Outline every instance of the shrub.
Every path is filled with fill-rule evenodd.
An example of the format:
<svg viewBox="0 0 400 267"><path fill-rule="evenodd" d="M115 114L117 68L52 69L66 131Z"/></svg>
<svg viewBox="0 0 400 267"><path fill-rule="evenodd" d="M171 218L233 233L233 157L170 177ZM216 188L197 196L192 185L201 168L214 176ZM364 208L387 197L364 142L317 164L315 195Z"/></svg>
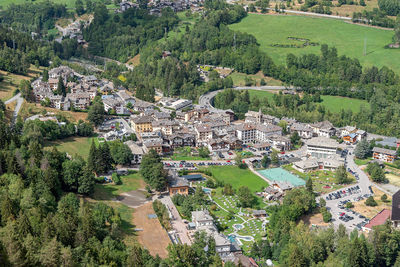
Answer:
<svg viewBox="0 0 400 267"><path fill-rule="evenodd" d="M122 181L120 177L117 173L113 173L112 175L112 179L115 185L121 185L122 183Z"/></svg>
<svg viewBox="0 0 400 267"><path fill-rule="evenodd" d="M373 197L374 196L370 196L365 202L366 205L369 206L373 207L378 205L377 203Z"/></svg>
<svg viewBox="0 0 400 267"><path fill-rule="evenodd" d="M353 208L354 206L355 205L351 202L347 202L346 204L346 208Z"/></svg>
<svg viewBox="0 0 400 267"><path fill-rule="evenodd" d="M384 202L388 202L388 198L386 194L385 194L381 196L381 200Z"/></svg>
<svg viewBox="0 0 400 267"><path fill-rule="evenodd" d="M207 187L211 188L215 188L216 186L213 180L209 179L207 179L206 184Z"/></svg>

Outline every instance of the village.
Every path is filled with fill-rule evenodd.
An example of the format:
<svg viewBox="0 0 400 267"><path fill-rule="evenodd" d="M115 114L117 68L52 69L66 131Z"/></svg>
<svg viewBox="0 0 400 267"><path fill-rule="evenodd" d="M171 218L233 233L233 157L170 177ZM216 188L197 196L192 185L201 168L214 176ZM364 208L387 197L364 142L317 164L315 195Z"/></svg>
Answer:
<svg viewBox="0 0 400 267"><path fill-rule="evenodd" d="M277 118L258 111L247 111L244 120L237 120L232 110L209 109L186 99L166 97L160 97L153 103L143 101L131 95L129 91L121 87L115 87L112 82L92 76L83 76L65 65L49 70L47 82L41 77L31 83L35 102L61 110L88 110L95 97L100 97L108 117L97 129L99 142L122 140L129 147L134 157L127 169L138 169L145 154L152 150L156 151L163 159L165 169L168 170L169 190L152 198L160 200L167 207L172 227L167 233L173 243L192 243L196 231L204 231L215 239L217 251L223 260L248 262L248 266L252 266L252 259L245 256L243 252L249 251L253 242L262 238L265 234L268 217L265 207L281 203L287 192L294 188L305 186L307 178L313 176L316 192L319 197L325 199L332 215L331 224L336 227L343 222L348 230L355 229L368 232L374 225L383 224L389 217L396 222L399 211L395 205L391 210L385 209L369 220L359 213L346 209L347 215L343 211L343 205L351 199L361 199L374 194L371 188L372 184L367 176L354 162L354 149L356 144L364 140L375 140L376 136L369 136L367 132L352 126L337 128L328 121L313 123L302 123L290 118ZM232 166L244 163L255 176L267 185L251 192L260 202L252 208L241 208L237 194L226 194L221 187L210 187L209 179L218 183L218 178L210 176L205 170L211 166ZM384 163L393 163L397 156L396 151L389 148L397 148L400 143L396 138L387 137L376 141L377 146L373 148L373 161ZM174 198L177 194L186 196L201 189L208 201L192 210L190 217L182 215L181 206L174 204ZM334 179L335 171L343 165L353 179L349 184L337 184ZM272 167L262 168L262 158L276 156L277 160ZM65 88L65 95L58 93L61 82ZM132 135L136 135L136 140L124 141ZM393 203L400 200L394 200L398 194L393 196ZM332 199L337 193L341 196ZM293 144L293 135L297 140Z"/></svg>

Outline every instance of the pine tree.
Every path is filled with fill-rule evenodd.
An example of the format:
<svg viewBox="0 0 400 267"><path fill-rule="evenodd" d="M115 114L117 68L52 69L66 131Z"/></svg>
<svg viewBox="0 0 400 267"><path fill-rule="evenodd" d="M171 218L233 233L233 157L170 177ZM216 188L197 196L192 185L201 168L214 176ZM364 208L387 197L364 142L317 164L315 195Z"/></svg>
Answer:
<svg viewBox="0 0 400 267"><path fill-rule="evenodd" d="M97 148L93 139L92 140L91 146L90 148L89 155L87 161L87 166L88 170L93 171L91 172L96 172L97 168L96 169L97 157Z"/></svg>
<svg viewBox="0 0 400 267"><path fill-rule="evenodd" d="M42 81L47 82L49 78L48 70L46 68L43 72L43 74Z"/></svg>
<svg viewBox="0 0 400 267"><path fill-rule="evenodd" d="M313 193L313 185L312 180L310 177L306 182L306 187L309 192Z"/></svg>
<svg viewBox="0 0 400 267"><path fill-rule="evenodd" d="M99 152L96 154L98 154L100 158L99 163L100 164L99 169L101 173L105 173L112 169L112 165L113 161L111 155L109 146L107 142L104 142L104 144L100 146Z"/></svg>
<svg viewBox="0 0 400 267"><path fill-rule="evenodd" d="M60 76L58 81L57 90L57 94L59 95L66 96L66 90L62 77Z"/></svg>

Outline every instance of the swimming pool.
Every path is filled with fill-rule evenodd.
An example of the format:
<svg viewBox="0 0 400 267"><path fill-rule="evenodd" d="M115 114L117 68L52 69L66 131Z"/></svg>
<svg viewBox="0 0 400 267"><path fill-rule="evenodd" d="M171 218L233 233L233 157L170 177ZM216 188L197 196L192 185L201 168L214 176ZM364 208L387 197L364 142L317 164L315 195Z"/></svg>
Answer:
<svg viewBox="0 0 400 267"><path fill-rule="evenodd" d="M210 194L211 193L211 189L205 188L203 188L203 192L207 194Z"/></svg>
<svg viewBox="0 0 400 267"><path fill-rule="evenodd" d="M284 182L288 182L294 186L294 187L303 186L305 185L305 181L297 176L289 172L282 168L271 168L273 169L268 169L257 171L258 173L272 182L273 181Z"/></svg>
<svg viewBox="0 0 400 267"><path fill-rule="evenodd" d="M245 227L241 224L235 224L232 226L235 230L239 230L244 228Z"/></svg>

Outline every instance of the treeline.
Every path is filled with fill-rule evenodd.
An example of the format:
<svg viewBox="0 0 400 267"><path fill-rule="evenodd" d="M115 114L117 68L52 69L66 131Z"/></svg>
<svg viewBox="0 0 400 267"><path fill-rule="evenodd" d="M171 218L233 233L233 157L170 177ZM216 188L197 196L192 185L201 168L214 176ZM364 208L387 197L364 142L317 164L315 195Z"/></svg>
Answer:
<svg viewBox="0 0 400 267"><path fill-rule="evenodd" d="M138 53L140 48L151 42L162 38L174 25L178 23L178 19L175 13L170 9L163 9L161 17L149 15L148 10L144 9L131 8L122 13L110 14L104 4L97 3L95 7L94 12L94 21L83 31L85 40L89 42L88 50L90 54L103 56L115 59L124 62Z"/></svg>
<svg viewBox="0 0 400 267"><path fill-rule="evenodd" d="M29 33L34 32L40 35L47 32L47 30L54 28L56 19L68 16L67 10L65 5L61 4L57 4L51 1L45 1L43 2L28 2L21 4L10 4L8 8L0 11L0 23L11 27L16 30Z"/></svg>

